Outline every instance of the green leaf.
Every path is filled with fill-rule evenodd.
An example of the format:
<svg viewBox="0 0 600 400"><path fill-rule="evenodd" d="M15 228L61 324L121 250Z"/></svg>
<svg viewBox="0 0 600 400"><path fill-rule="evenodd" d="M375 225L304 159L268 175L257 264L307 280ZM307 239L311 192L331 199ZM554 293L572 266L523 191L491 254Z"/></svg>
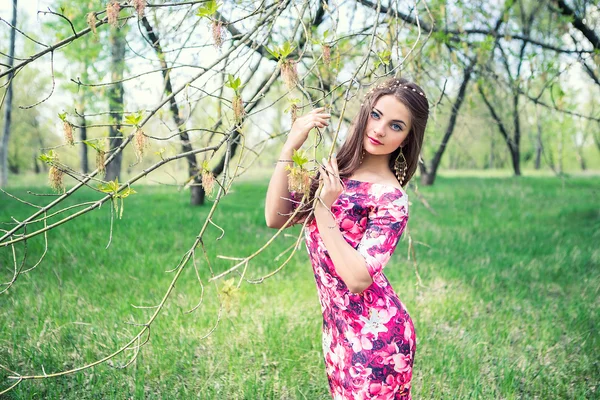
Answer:
<svg viewBox="0 0 600 400"><path fill-rule="evenodd" d="M103 192L112 195L112 200L115 211L118 215L120 220L122 218L124 207L124 199L130 195L137 193L136 191L129 186L125 188L118 192L120 186L117 177L115 180L99 185L98 189ZM121 206L119 211L119 198Z"/></svg>
<svg viewBox="0 0 600 400"><path fill-rule="evenodd" d="M90 141L86 140L83 140L83 144L84 143L98 152L103 151L103 148L99 145Z"/></svg>
<svg viewBox="0 0 600 400"><path fill-rule="evenodd" d="M209 18L210 17L217 12L217 11L220 6L215 0L211 0L206 2L205 2L203 6L199 8L199 9L196 14L196 16Z"/></svg>
<svg viewBox="0 0 600 400"><path fill-rule="evenodd" d="M65 113L59 113L58 115L61 120L64 121L66 120L67 112L63 112Z"/></svg>
<svg viewBox="0 0 600 400"><path fill-rule="evenodd" d="M138 113L128 115L125 117L125 121L129 124L137 126L140 124L143 119L143 112L141 111L136 112Z"/></svg>
<svg viewBox="0 0 600 400"><path fill-rule="evenodd" d="M286 41L280 50L281 58L284 59L290 54L292 53L295 48L295 46L292 46L290 42L288 41Z"/></svg>
<svg viewBox="0 0 600 400"><path fill-rule="evenodd" d="M56 154L52 151L54 150L49 150L48 153L42 154L37 158L43 162L48 163L54 162L56 158Z"/></svg>
<svg viewBox="0 0 600 400"><path fill-rule="evenodd" d="M289 99L289 105L284 111L285 113L290 112L293 105L297 105L301 103L301 100L298 98L291 98L293 99Z"/></svg>
<svg viewBox="0 0 600 400"><path fill-rule="evenodd" d="M232 89L237 93L241 86L241 79L231 74L228 75L228 81L224 85Z"/></svg>
<svg viewBox="0 0 600 400"><path fill-rule="evenodd" d="M110 181L105 184L100 184L98 187L99 190L105 193L109 193L115 195L117 194L117 191L119 187L118 178L117 179L116 177L114 181Z"/></svg>
<svg viewBox="0 0 600 400"><path fill-rule="evenodd" d="M301 167L302 167L309 161L304 151L302 150L294 150L292 158L293 161Z"/></svg>
<svg viewBox="0 0 600 400"><path fill-rule="evenodd" d="M267 46L265 46L265 48L274 58L279 59L280 57L279 49L276 45L273 49L271 49Z"/></svg>
<svg viewBox="0 0 600 400"><path fill-rule="evenodd" d="M380 58L380 63L382 63L386 65L389 65L391 56L391 51L388 49L386 49L378 53L378 57Z"/></svg>

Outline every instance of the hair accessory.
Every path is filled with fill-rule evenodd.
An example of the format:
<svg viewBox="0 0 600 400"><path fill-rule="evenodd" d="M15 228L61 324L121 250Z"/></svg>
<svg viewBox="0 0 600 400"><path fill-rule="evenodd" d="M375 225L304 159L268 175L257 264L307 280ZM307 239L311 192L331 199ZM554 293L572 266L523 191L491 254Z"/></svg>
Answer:
<svg viewBox="0 0 600 400"><path fill-rule="evenodd" d="M396 79L395 83L390 84L392 85L387 86L381 83L375 86L371 87L367 93L363 96L363 99L370 95L376 90L385 89L385 88L394 90L398 88L401 88L410 90L426 98L425 94L422 92L410 87L406 85L401 85L398 79L397 81ZM363 106L363 103L361 103L361 106Z"/></svg>

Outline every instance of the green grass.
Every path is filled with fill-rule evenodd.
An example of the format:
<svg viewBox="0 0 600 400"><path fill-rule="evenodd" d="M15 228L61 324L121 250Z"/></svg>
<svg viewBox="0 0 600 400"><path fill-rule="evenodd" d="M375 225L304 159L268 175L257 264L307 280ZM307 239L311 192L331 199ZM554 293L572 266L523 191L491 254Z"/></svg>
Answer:
<svg viewBox="0 0 600 400"><path fill-rule="evenodd" d="M418 341L413 380L414 399L564 399L599 398L600 354L598 328L600 277L600 243L599 177L575 177L563 181L553 177L491 178L441 176L433 187L418 187L438 215L431 214L412 194L409 227L415 246L422 286L418 286L413 260L407 260L406 234L385 272L414 319ZM321 317L314 280L304 245L280 273L258 285L243 283L237 296L230 300L215 331L207 339L200 339L216 324L218 313L217 288L206 282L211 272L199 249L197 260L200 274L205 286L203 305L192 314L185 313L199 301L201 292L192 264L187 265L162 313L151 327L151 340L141 351L137 360L125 370L103 365L65 377L22 382L7 398L92 398L329 399L320 341ZM188 205L188 194L158 186L136 186L138 193L126 199L123 219L115 221L112 245L107 249L110 210L107 205L49 233L49 251L41 266L21 277L8 292L0 296L0 364L24 374L51 373L97 360L125 343L140 328L126 323L143 323L153 311L130 306L158 304L175 273L164 272L175 267L200 230L209 207L195 208ZM226 270L233 262L216 255L240 257L252 253L275 232L264 226L263 209L266 181L239 183L219 207L213 220L227 232L219 242L220 230L210 226L204 239L214 273ZM258 278L279 266L273 259L293 243L296 237L282 237L249 265L246 278ZM32 209L0 195L0 222L26 218ZM9 248L0 249L0 279L5 282L13 275ZM43 236L28 241L27 267L33 265L43 250ZM96 199L99 194L89 191L68 200L69 204ZM14 194L39 202L50 199L28 196L24 187L14 187ZM132 351L116 358L114 364L127 363ZM2 387L8 386L7 372L0 372ZM298 234L297 226L286 233ZM20 244L16 254L24 254Z"/></svg>

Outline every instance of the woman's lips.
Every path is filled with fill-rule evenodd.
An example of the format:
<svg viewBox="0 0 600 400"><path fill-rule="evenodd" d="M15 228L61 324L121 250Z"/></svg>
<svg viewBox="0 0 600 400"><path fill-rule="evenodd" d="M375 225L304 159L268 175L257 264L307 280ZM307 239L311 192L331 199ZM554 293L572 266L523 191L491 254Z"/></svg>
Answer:
<svg viewBox="0 0 600 400"><path fill-rule="evenodd" d="M369 139L372 144L377 145L382 145L382 143L378 141L377 140L372 138L368 136Z"/></svg>

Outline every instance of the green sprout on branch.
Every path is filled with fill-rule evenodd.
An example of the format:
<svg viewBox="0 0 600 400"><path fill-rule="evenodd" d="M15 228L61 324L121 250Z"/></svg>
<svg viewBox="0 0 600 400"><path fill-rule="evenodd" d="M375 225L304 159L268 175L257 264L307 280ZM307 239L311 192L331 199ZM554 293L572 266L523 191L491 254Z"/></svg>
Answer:
<svg viewBox="0 0 600 400"><path fill-rule="evenodd" d="M130 195L136 193L135 190L128 186L119 191L120 186L117 177L114 181L110 181L105 184L98 185L98 188L100 191L111 195L114 208L120 219L122 218L124 206L124 199ZM118 202L120 198L120 209Z"/></svg>
<svg viewBox="0 0 600 400"><path fill-rule="evenodd" d="M221 4L214 0L210 0L210 1L205 2L203 6L199 8L196 14L196 16L203 18L208 18L210 19L218 10Z"/></svg>
<svg viewBox="0 0 600 400"><path fill-rule="evenodd" d="M311 180L312 176L308 169L304 166L310 161L303 150L294 150L292 158L294 165L292 166L288 165L284 168L288 171L288 187L289 191L294 191L299 193L308 194L310 190Z"/></svg>

